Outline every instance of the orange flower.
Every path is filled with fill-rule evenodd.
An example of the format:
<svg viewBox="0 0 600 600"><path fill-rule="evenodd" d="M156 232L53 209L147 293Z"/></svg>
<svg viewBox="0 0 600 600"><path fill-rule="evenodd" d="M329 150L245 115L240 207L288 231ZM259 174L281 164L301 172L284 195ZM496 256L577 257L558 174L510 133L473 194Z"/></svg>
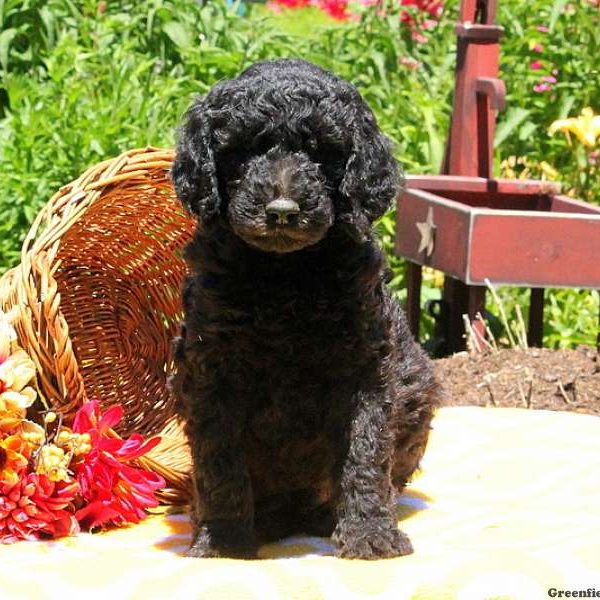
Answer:
<svg viewBox="0 0 600 600"><path fill-rule="evenodd" d="M17 483L20 473L28 466L28 459L29 447L20 436L12 435L0 441L0 483L4 484L13 485Z"/></svg>

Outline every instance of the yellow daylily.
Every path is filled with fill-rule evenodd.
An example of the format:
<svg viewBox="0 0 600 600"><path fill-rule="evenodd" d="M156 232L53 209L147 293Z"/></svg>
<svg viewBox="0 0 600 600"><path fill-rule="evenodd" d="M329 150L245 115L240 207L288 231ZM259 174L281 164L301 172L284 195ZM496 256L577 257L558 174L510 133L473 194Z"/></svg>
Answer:
<svg viewBox="0 0 600 600"><path fill-rule="evenodd" d="M595 115L593 111L590 107L586 107L582 111L580 116L575 118L560 119L552 123L549 128L550 135L557 131L561 131L565 133L570 142L570 133L572 133L585 145L593 148L596 144L596 140L600 135L600 115Z"/></svg>

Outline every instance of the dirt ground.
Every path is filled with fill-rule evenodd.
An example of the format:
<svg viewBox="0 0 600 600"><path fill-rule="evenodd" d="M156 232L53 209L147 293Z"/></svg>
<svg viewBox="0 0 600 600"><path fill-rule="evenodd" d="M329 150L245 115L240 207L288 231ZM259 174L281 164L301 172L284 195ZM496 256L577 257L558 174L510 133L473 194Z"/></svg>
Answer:
<svg viewBox="0 0 600 600"><path fill-rule="evenodd" d="M556 350L533 348L525 350L517 349L503 349L483 354L469 354L465 352L435 361L437 372L448 393L447 405L465 405L515 407L538 409L561 410L600 415L600 356L595 348L581 347L575 350Z"/></svg>

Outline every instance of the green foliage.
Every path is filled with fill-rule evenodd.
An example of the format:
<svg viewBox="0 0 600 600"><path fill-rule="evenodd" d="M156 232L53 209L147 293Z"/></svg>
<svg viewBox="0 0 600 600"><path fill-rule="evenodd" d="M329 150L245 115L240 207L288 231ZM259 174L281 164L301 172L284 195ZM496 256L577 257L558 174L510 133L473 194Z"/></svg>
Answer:
<svg viewBox="0 0 600 600"><path fill-rule="evenodd" d="M590 106L600 112L600 69L598 63L600 52L600 10L589 1L569 3L564 0L535 0L528 3L500 2L499 20L506 29L502 44L501 73L507 84L509 110L501 116L496 143L500 158L511 156L526 157L531 161L546 161L559 172L567 190L571 189L588 200L600 203L600 185L585 178L589 165L584 152L576 153L576 146L570 147L563 135L548 136L548 127L556 120L578 115L584 107ZM535 92L534 87L541 82L543 77L553 77L557 80L547 91Z"/></svg>
<svg viewBox="0 0 600 600"><path fill-rule="evenodd" d="M454 82L456 0L449 2L439 25L427 34L427 43L418 43L400 21L397 1L386 0L382 11L364 10L359 22L339 23L312 11L288 11L276 16L260 5L247 5L245 17L239 16L238 6L227 8L223 1L169 0L99 2L95 0L0 0L0 272L17 263L21 241L36 213L55 191L93 164L131 148L148 145L171 146L182 115L194 95L205 93L217 80L234 76L256 60L286 56L304 57L354 82L372 107L384 132L396 143L397 154L409 173L439 173L448 128ZM600 78L596 61L600 51L599 9L584 1L573 10L564 0L501 1L499 19L506 29L502 50L502 75L509 89L508 110L499 117L497 158L526 157L531 164L549 162L578 193L585 188L589 198L599 200L599 183L583 175L576 154L561 134L550 138L546 131L552 120L577 114L586 105L600 112ZM598 310L596 296L571 290L549 291L545 343L555 346L594 342ZM402 299L404 286L404 262L393 255L395 216L392 211L377 224L393 270L392 287ZM501 290L504 302L526 306L526 293L521 290ZM557 69L557 83L544 94L532 91L541 76L550 76ZM426 276L423 300L439 297L439 284ZM433 324L424 317L423 329L429 337ZM534 59L543 62L542 70L530 69ZM550 28L547 34L537 30L538 25Z"/></svg>
<svg viewBox="0 0 600 600"><path fill-rule="evenodd" d="M600 314L600 294L593 290L545 289L545 299L543 340L545 346L556 348L572 347L583 344L592 346L596 344L596 337L598 333L598 318ZM525 322L528 323L529 290L503 287L496 290L509 321L516 321L516 307L520 306ZM490 324L496 338L503 344L508 345L505 333L499 320L492 316ZM499 316L499 310L492 298L488 296L487 310L492 315Z"/></svg>
<svg viewBox="0 0 600 600"><path fill-rule="evenodd" d="M5 268L17 263L20 243L29 225L41 207L59 187L75 178L89 166L131 148L149 145L172 146L175 128L195 93L203 93L217 80L234 75L254 61L287 53L290 48L268 26L264 19L250 23L218 3L210 3L203 7L195 2L109 3L105 12L95 12L96 3L73 4L56 0L35 14L46 13L49 7L62 7L60 25L52 37L45 35L47 19L32 19L20 28L34 39L44 40L18 52L15 45L8 49L8 67L0 73L7 100L5 118L0 121L0 266ZM32 8L21 12L20 20L24 21L23 13L34 14ZM13 23L17 20L14 11L9 14Z"/></svg>

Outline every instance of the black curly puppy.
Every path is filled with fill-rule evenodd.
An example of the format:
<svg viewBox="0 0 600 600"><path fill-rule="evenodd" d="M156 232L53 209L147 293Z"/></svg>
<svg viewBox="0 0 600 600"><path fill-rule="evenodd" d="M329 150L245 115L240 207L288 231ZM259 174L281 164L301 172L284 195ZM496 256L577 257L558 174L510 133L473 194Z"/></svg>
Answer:
<svg viewBox="0 0 600 600"><path fill-rule="evenodd" d="M393 497L417 467L425 448L433 411L440 393L427 358L411 337L404 315L385 287L386 261L371 233L371 223L382 215L399 190L400 175L387 139L379 132L374 116L353 85L305 61L288 59L258 63L233 80L221 82L190 108L181 134L172 175L178 198L198 219L198 229L185 254L193 273L183 287L185 322L176 344L176 371L172 383L186 427L194 461L193 540L190 556L254 556L258 543L300 532L333 537L339 556L370 559L411 553L411 541L398 530Z"/></svg>

